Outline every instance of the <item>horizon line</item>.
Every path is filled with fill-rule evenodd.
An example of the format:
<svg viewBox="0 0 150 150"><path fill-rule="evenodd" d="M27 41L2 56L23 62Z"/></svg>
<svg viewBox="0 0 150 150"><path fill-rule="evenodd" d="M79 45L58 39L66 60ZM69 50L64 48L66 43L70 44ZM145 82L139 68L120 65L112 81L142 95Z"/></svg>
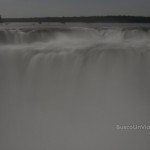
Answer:
<svg viewBox="0 0 150 150"><path fill-rule="evenodd" d="M82 16L47 16L37 17L39 16L33 17L2 17L2 14L1 16L0 14L1 18L6 19L15 19L13 18L17 19L24 18L24 19L29 18L70 18L77 17L75 18L84 17L138 17L149 18L150 16L135 15L91 15L87 16L83 15L84 16L80 15Z"/></svg>

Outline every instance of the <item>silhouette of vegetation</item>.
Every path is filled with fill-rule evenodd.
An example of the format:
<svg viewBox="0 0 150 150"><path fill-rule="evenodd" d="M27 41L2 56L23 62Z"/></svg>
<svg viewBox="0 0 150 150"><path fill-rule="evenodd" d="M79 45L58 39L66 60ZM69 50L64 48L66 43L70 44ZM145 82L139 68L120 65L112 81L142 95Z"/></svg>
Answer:
<svg viewBox="0 0 150 150"><path fill-rule="evenodd" d="M3 18L3 22L36 22L40 23L47 22L54 22L58 23L56 22L63 23L71 22L73 23L77 22L84 23L150 23L150 17L134 16L88 16L86 17L82 16L80 17L44 17L28 18ZM2 23L2 17L0 20Z"/></svg>
<svg viewBox="0 0 150 150"><path fill-rule="evenodd" d="M0 23L2 23L2 18L0 14Z"/></svg>

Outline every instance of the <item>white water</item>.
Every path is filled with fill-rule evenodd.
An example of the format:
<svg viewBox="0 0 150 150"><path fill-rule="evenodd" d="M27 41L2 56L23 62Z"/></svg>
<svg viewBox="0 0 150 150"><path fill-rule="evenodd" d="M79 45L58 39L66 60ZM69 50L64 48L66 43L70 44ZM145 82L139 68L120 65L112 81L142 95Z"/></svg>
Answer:
<svg viewBox="0 0 150 150"><path fill-rule="evenodd" d="M150 97L149 91L150 87L150 29L146 27L96 27L82 26L78 27L74 26L65 26L49 27L45 26L35 27L4 27L0 29L0 122L0 149L5 150L48 150L52 149L59 150L126 150L147 150L150 148L149 143L149 130L132 131L134 130L122 131L116 130L116 125L149 125L150 105L149 101Z"/></svg>

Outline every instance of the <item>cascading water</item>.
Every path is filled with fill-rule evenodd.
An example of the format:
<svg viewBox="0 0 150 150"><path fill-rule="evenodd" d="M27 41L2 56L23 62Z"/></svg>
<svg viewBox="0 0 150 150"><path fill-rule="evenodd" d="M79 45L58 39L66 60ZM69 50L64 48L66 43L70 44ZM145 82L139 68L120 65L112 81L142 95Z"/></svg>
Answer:
<svg viewBox="0 0 150 150"><path fill-rule="evenodd" d="M10 28L6 27L0 29L0 122L0 150L48 150L52 149L59 150L126 150L139 150L149 148L149 131L136 131L130 130L122 131L116 130L116 125L150 125L149 115L150 111L149 93L150 85L150 29L139 27L130 28L124 27L107 28L81 27L59 27Z"/></svg>

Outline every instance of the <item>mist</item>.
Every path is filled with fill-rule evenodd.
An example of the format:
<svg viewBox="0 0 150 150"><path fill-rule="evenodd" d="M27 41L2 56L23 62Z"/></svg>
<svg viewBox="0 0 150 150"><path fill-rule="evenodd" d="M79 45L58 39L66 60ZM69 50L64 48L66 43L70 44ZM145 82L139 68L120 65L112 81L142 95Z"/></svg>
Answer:
<svg viewBox="0 0 150 150"><path fill-rule="evenodd" d="M117 150L121 149L138 150L149 148L149 130L117 130L115 125L149 125L150 104L149 100L150 96L149 92L150 84L149 73L150 61L150 43L150 29L146 27L140 27L136 25L135 27L121 26L110 27L90 26L81 26L73 25L65 27L60 25L56 27L34 26L30 25L25 27L18 25L18 27L5 27L0 29L0 110L0 149L23 150L59 149L70 150L85 150L90 149Z"/></svg>

